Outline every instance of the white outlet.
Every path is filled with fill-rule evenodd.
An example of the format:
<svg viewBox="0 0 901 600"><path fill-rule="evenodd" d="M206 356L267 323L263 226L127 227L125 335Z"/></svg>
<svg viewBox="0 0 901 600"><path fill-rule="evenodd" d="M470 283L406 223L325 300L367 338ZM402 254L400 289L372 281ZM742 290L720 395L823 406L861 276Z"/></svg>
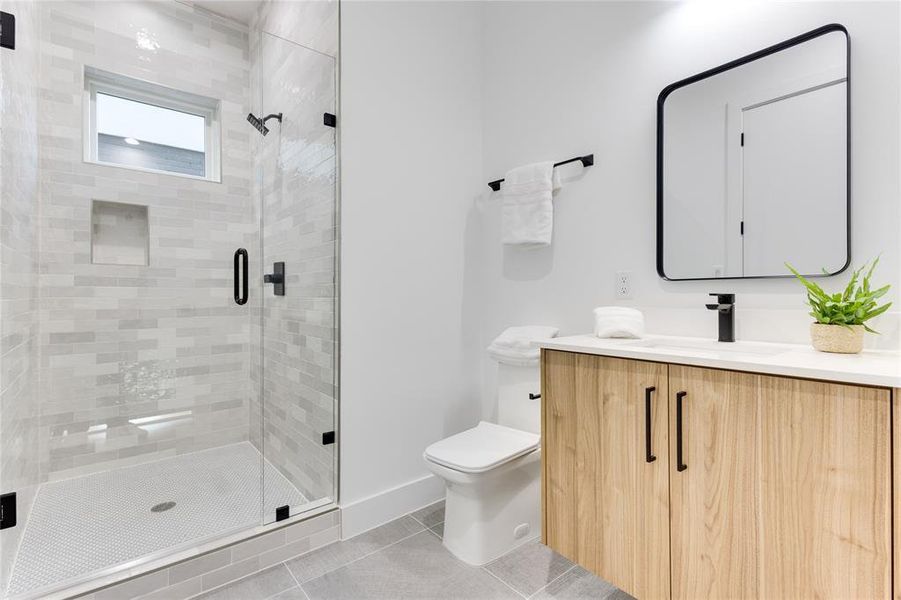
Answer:
<svg viewBox="0 0 901 600"><path fill-rule="evenodd" d="M626 271L621 271L615 273L615 294L618 299L631 299L632 297L631 273Z"/></svg>

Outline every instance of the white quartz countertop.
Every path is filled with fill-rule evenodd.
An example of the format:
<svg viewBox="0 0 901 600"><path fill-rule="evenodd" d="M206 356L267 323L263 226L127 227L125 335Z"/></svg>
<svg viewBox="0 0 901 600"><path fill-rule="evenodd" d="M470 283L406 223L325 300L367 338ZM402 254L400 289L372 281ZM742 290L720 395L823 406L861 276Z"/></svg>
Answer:
<svg viewBox="0 0 901 600"><path fill-rule="evenodd" d="M843 355L818 352L808 345L750 342L723 343L708 339L650 335L640 339L600 339L593 335L579 335L545 340L533 344L540 348L606 356L794 377L882 387L901 387L901 352L868 350L856 355Z"/></svg>

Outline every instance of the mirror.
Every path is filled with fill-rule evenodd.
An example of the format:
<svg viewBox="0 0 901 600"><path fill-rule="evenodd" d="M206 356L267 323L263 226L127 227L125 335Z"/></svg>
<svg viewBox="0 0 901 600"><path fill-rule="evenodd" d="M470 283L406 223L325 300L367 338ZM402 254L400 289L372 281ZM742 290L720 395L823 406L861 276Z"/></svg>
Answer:
<svg viewBox="0 0 901 600"><path fill-rule="evenodd" d="M665 87L657 101L657 272L668 280L773 277L788 276L785 261L811 276L843 272L850 260L849 227L849 38L843 25L829 25Z"/></svg>

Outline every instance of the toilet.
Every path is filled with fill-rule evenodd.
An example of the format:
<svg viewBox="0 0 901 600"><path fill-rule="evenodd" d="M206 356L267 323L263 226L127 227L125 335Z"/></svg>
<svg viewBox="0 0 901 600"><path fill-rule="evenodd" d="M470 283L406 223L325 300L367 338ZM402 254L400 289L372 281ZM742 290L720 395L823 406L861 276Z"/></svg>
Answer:
<svg viewBox="0 0 901 600"><path fill-rule="evenodd" d="M446 500L443 544L458 558L471 565L484 565L540 534L540 400L529 397L539 391L539 367L498 366L498 423L481 422L475 427L439 441L426 448L423 457L430 471L446 482Z"/></svg>

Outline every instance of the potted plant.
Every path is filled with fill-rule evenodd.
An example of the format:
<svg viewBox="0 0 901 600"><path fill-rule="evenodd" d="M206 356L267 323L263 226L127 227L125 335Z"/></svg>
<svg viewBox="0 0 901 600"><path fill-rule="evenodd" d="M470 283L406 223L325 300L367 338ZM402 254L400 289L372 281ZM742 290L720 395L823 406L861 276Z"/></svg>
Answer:
<svg viewBox="0 0 901 600"><path fill-rule="evenodd" d="M795 269L786 262L787 267L807 289L807 300L812 310L809 314L816 320L811 326L812 344L816 350L826 352L854 354L862 351L865 332L877 333L865 323L887 311L891 303L880 305L876 302L890 290L890 284L874 290L870 286L871 277L879 261L878 257L871 265L865 264L853 272L850 280L844 291L833 294L829 294L818 285L804 277Z"/></svg>

